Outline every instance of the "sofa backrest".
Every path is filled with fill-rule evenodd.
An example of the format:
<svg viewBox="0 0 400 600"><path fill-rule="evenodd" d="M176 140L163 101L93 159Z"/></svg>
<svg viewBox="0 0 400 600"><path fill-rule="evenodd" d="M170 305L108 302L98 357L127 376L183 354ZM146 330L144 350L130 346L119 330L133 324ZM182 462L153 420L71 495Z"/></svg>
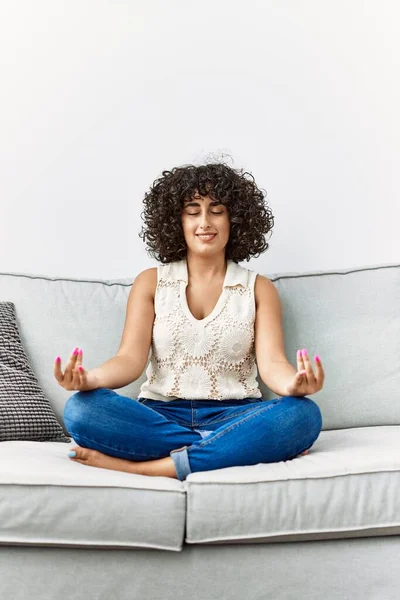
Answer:
<svg viewBox="0 0 400 600"><path fill-rule="evenodd" d="M315 371L314 354L320 355L325 372L324 389L310 396L321 408L324 430L381 425L400 425L400 264L383 264L348 269L294 273L275 273L265 274L277 287L282 304L286 355L290 363L296 368L296 350L302 348L307 348ZM14 301L21 339L31 365L63 428L63 410L66 400L72 393L60 387L53 375L54 360L59 354L64 369L70 353L75 346L83 348L83 364L86 369L97 367L113 356L118 350L125 321L127 300L134 278L109 280L79 279L20 273L0 273L0 301ZM135 399L146 376L144 371L139 380L115 391ZM265 399L276 397L259 378L260 388Z"/></svg>

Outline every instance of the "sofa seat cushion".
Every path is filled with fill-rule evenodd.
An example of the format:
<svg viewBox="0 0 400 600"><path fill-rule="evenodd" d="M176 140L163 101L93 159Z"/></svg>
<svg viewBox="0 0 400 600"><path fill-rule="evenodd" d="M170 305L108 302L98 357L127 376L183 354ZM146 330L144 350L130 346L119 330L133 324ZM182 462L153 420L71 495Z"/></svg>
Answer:
<svg viewBox="0 0 400 600"><path fill-rule="evenodd" d="M71 461L67 452L77 445L73 440L69 445L56 442L8 441L0 442L0 544L35 545L49 545L79 547L125 548L145 548L182 551L185 523L186 495L184 482L164 477L150 477L94 467Z"/></svg>
<svg viewBox="0 0 400 600"><path fill-rule="evenodd" d="M283 462L228 468L190 474L185 481L187 485L187 525L185 542L189 544L256 543L343 538L400 534L400 426L393 425L322 431L307 455Z"/></svg>

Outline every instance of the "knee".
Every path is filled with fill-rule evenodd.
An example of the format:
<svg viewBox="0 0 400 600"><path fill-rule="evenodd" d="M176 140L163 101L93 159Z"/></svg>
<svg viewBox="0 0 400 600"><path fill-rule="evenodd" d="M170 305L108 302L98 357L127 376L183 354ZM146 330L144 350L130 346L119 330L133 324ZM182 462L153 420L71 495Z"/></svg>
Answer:
<svg viewBox="0 0 400 600"><path fill-rule="evenodd" d="M310 431L312 438L312 444L316 441L319 436L321 432L323 423L322 414L320 408L317 403L309 398L307 398L307 402L310 413L310 420L311 422L310 427Z"/></svg>
<svg viewBox="0 0 400 600"><path fill-rule="evenodd" d="M306 401L306 407L309 412L309 421L310 433L312 444L316 441L319 436L321 432L323 423L322 414L320 408L317 403L308 397L303 397Z"/></svg>
<svg viewBox="0 0 400 600"><path fill-rule="evenodd" d="M299 397L288 396L284 398L296 406L301 416L301 422L307 433L310 438L310 442L314 443L321 433L323 422L321 410L316 402L307 396Z"/></svg>
<svg viewBox="0 0 400 600"><path fill-rule="evenodd" d="M68 398L65 404L63 412L63 418L67 428L74 426L82 420L82 415L84 411L84 408L82 396L82 392L77 392Z"/></svg>
<svg viewBox="0 0 400 600"><path fill-rule="evenodd" d="M64 421L67 428L73 428L75 432L81 424L87 422L88 416L94 401L98 398L100 389L88 391L78 391L68 398L64 406L63 415Z"/></svg>

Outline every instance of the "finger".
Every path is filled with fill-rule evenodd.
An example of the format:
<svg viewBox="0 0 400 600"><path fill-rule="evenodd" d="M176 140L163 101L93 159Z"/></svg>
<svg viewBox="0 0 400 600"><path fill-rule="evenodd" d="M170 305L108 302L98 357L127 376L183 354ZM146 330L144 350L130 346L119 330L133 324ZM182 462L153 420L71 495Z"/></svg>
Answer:
<svg viewBox="0 0 400 600"><path fill-rule="evenodd" d="M295 397L298 393L300 396L304 390L304 386L306 385L307 387L307 376L305 372L303 371L298 371L295 376L293 383L290 387L290 394L294 395Z"/></svg>
<svg viewBox="0 0 400 600"><path fill-rule="evenodd" d="M81 366L82 367L78 367L79 374L81 385L84 385L84 387L87 383L87 373L85 369Z"/></svg>
<svg viewBox="0 0 400 600"><path fill-rule="evenodd" d="M75 369L72 369L70 373L70 377L69 382L73 387L74 389L79 383L79 376L78 378L76 371L75 373Z"/></svg>
<svg viewBox="0 0 400 600"><path fill-rule="evenodd" d="M73 370L75 366L77 357L77 354L78 348L75 348L71 353L66 367L65 370L65 375L63 376L67 376L73 379Z"/></svg>
<svg viewBox="0 0 400 600"><path fill-rule="evenodd" d="M81 373L78 365L75 365L74 369L73 370L73 382L75 386L80 387L81 387L82 382Z"/></svg>
<svg viewBox="0 0 400 600"><path fill-rule="evenodd" d="M82 364L82 356L83 352L81 348L78 349L78 354L76 356L76 367L77 367Z"/></svg>
<svg viewBox="0 0 400 600"><path fill-rule="evenodd" d="M297 352L297 367L298 371L302 370L305 368L302 356L302 351L300 348Z"/></svg>
<svg viewBox="0 0 400 600"><path fill-rule="evenodd" d="M61 359L62 358L58 357L57 358L55 361L53 371L54 375L58 382L63 382L63 374L61 368Z"/></svg>
<svg viewBox="0 0 400 600"><path fill-rule="evenodd" d="M77 357L75 368L77 372L79 378L80 386L84 385L86 382L86 372L82 365L82 361L83 351L80 347L79 350Z"/></svg>
<svg viewBox="0 0 400 600"><path fill-rule="evenodd" d="M74 370L75 370L77 375L77 379L80 385L82 382L81 372L79 368L81 365L82 367L82 354L83 352L81 348L78 348L78 354L77 352L76 358Z"/></svg>
<svg viewBox="0 0 400 600"><path fill-rule="evenodd" d="M309 358L308 353L306 349L304 349L302 353L304 364L307 374L307 379L311 382L315 381L315 375L312 368L311 362Z"/></svg>
<svg viewBox="0 0 400 600"><path fill-rule="evenodd" d="M71 353L69 359L69 361L73 364L75 363L78 355L78 350L80 349L76 347Z"/></svg>
<svg viewBox="0 0 400 600"><path fill-rule="evenodd" d="M314 358L316 365L316 378L318 382L322 385L324 381L325 377L325 375L324 371L320 357L319 356L317 361L317 354Z"/></svg>
<svg viewBox="0 0 400 600"><path fill-rule="evenodd" d="M297 373L299 376L297 381L301 384L303 380L307 381L307 373L302 355L302 351L301 349L297 351L297 367L298 371Z"/></svg>
<svg viewBox="0 0 400 600"><path fill-rule="evenodd" d="M71 375L74 387L75 386L80 386L80 379L79 375L78 366L79 348L75 349L77 350L76 354L73 354L73 360L71 368Z"/></svg>

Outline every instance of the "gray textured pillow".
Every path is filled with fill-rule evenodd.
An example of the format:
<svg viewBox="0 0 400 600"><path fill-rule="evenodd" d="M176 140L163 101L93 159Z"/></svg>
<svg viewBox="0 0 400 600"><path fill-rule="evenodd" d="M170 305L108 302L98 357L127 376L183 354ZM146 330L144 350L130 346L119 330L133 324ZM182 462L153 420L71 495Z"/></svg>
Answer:
<svg viewBox="0 0 400 600"><path fill-rule="evenodd" d="M15 304L11 302L0 302L0 442L14 440L45 441L71 442L71 438L66 437L58 421L49 401L40 387L37 379L29 363L21 341L15 313Z"/></svg>

